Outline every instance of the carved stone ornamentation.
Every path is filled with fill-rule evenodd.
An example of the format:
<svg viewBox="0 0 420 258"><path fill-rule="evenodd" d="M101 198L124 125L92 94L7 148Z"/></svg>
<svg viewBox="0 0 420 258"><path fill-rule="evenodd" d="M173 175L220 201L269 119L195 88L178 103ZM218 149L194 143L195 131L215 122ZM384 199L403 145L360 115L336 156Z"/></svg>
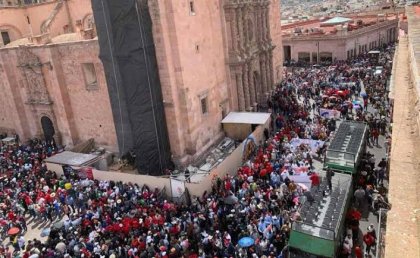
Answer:
<svg viewBox="0 0 420 258"><path fill-rule="evenodd" d="M268 20L269 22L269 16L270 0L249 0L245 1L231 0L224 0L225 22L229 22L231 33L227 36L232 38L227 41L235 43L227 46L230 54L227 62L230 68L231 77L236 79L233 86L237 93L238 111L244 111L250 109L254 104L255 101L265 101L264 96L268 92L273 88L273 77L272 64L272 58L270 44L271 41ZM242 71L238 77L237 70Z"/></svg>
<svg viewBox="0 0 420 258"><path fill-rule="evenodd" d="M18 66L22 73L24 79L23 82L27 91L27 103L47 104L51 104L50 98L47 90L43 73L42 68L42 64L37 56L33 53L32 53L28 47L20 47L17 52L18 58Z"/></svg>

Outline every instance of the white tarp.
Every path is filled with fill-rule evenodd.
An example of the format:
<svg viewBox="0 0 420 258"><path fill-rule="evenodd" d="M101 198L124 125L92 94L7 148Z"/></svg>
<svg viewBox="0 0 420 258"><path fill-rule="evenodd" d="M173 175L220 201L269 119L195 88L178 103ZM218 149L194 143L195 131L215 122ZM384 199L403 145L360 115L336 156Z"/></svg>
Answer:
<svg viewBox="0 0 420 258"><path fill-rule="evenodd" d="M292 140L291 138L290 145L292 146L292 150L295 151L297 147L298 147L302 144L308 145L311 149L311 153L315 154L319 148L320 148L324 145L324 141L319 140L305 139L297 138L293 138Z"/></svg>
<svg viewBox="0 0 420 258"><path fill-rule="evenodd" d="M254 112L230 112L222 121L223 124L231 123L240 124L253 124L262 125L266 124L268 120L269 120L271 115L270 113Z"/></svg>
<svg viewBox="0 0 420 258"><path fill-rule="evenodd" d="M51 163L67 165L74 166L81 166L86 164L90 164L95 161L98 157L100 155L93 154L89 154L77 153L69 151L64 151L48 158L44 161Z"/></svg>

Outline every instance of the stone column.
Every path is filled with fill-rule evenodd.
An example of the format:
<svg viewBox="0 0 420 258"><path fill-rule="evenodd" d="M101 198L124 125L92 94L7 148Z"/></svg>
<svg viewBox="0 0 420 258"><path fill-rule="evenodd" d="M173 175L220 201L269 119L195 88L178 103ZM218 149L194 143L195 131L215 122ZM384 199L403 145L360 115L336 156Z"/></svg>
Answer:
<svg viewBox="0 0 420 258"><path fill-rule="evenodd" d="M266 52L264 56L265 56L265 72L266 80L267 92L270 92L272 90L272 86L270 78L270 66L269 62L270 62L269 54Z"/></svg>
<svg viewBox="0 0 420 258"><path fill-rule="evenodd" d="M244 51L245 47L244 42L244 31L243 14L243 9L241 8L237 8L237 18L236 16L238 27L238 33L237 35L238 39L238 43L239 49L240 51Z"/></svg>
<svg viewBox="0 0 420 258"><path fill-rule="evenodd" d="M252 66L251 63L249 63L247 64L248 68L248 74L250 90L250 96L251 106L254 106L254 103L257 101L256 96L256 87L257 87L254 82Z"/></svg>
<svg viewBox="0 0 420 258"><path fill-rule="evenodd" d="M273 63L272 48L269 52L269 81L271 90L273 90L275 86L274 85L274 78Z"/></svg>
<svg viewBox="0 0 420 258"><path fill-rule="evenodd" d="M245 110L247 110L251 105L250 94L249 85L248 66L245 64L243 67L243 71L242 75L243 81L243 90L244 94Z"/></svg>
<svg viewBox="0 0 420 258"><path fill-rule="evenodd" d="M257 27L256 34L256 40L257 44L260 44L262 40L262 33L260 28L262 28L262 19L261 10L262 10L260 5L259 4L256 8L256 29Z"/></svg>
<svg viewBox="0 0 420 258"><path fill-rule="evenodd" d="M249 38L248 34L249 30L248 26L248 22L246 18L246 13L245 9L242 9L242 17L241 17L243 25L242 41L243 43L244 49L248 49L249 47Z"/></svg>
<svg viewBox="0 0 420 258"><path fill-rule="evenodd" d="M245 106L244 92L243 77L243 73L241 72L235 75L236 84L237 88L238 103L238 107L239 111L245 111L246 107Z"/></svg>
<svg viewBox="0 0 420 258"><path fill-rule="evenodd" d="M237 19L238 13L237 9L235 9L230 12L232 16L231 17L231 32L232 48L232 52L238 52L238 51L240 47L238 39L238 26Z"/></svg>
<svg viewBox="0 0 420 258"><path fill-rule="evenodd" d="M265 42L269 40L270 37L269 32L269 11L268 6L265 6L263 10L263 21L264 27L263 25L264 40Z"/></svg>
<svg viewBox="0 0 420 258"><path fill-rule="evenodd" d="M260 55L260 73L262 89L262 93L264 94L264 98L265 98L265 94L268 90L267 84L266 69L265 55Z"/></svg>

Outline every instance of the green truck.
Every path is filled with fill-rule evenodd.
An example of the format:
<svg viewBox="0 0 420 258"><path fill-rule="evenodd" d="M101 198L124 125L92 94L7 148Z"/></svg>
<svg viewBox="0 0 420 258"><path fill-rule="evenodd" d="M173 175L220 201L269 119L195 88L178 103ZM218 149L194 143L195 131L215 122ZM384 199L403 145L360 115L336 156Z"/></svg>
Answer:
<svg viewBox="0 0 420 258"><path fill-rule="evenodd" d="M362 157L366 149L366 139L368 131L367 128L367 124L363 122L351 121L343 121L339 126L327 149L324 162L324 168L329 168L335 171L351 174L355 174Z"/></svg>
<svg viewBox="0 0 420 258"><path fill-rule="evenodd" d="M332 190L325 194L327 187L327 182L322 182L319 189L313 187L310 191L314 199L312 203L308 201L304 201L299 211L302 219L293 223L290 235L289 244L289 258L302 258L306 257L315 258L325 257L330 258L337 257L343 240L345 236L345 216L351 201L352 191L352 176L348 174L336 173L332 178Z"/></svg>
<svg viewBox="0 0 420 258"><path fill-rule="evenodd" d="M289 244L289 258L333 258L338 256L342 242L345 236L345 217L352 199L354 174L356 174L359 164L366 149L367 126L364 122L348 121L342 121L339 126L327 149L324 164L324 168L329 168L336 172L332 178L332 190L328 190L328 184L324 177L319 188L312 187L310 191L311 198L306 198L312 202L307 201L303 201L299 211L301 220L293 223L290 235Z"/></svg>

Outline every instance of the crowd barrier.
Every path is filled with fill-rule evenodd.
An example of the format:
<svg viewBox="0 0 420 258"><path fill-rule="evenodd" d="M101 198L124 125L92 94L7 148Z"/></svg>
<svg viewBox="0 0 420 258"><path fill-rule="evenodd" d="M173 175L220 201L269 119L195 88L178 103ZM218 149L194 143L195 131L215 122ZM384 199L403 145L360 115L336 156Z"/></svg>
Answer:
<svg viewBox="0 0 420 258"><path fill-rule="evenodd" d="M209 174L199 183L191 183L185 182L185 188L187 188L192 198L193 197L200 196L206 191L211 190L212 184L212 180L216 177L224 177L229 174L230 175L236 174L238 168L243 162L244 141L222 162L218 166L211 170ZM109 171L101 171L93 168L93 178L99 180L106 180L121 181L128 184L129 182L136 183L141 186L145 184L152 189L156 188L165 189L165 192L168 197L172 197L172 192L170 179L165 177L157 177L145 175L124 173L123 172ZM258 126L251 135L255 140L257 145L261 145L264 135L264 126ZM52 171L56 172L60 177L63 173L62 164L47 163L47 168Z"/></svg>

